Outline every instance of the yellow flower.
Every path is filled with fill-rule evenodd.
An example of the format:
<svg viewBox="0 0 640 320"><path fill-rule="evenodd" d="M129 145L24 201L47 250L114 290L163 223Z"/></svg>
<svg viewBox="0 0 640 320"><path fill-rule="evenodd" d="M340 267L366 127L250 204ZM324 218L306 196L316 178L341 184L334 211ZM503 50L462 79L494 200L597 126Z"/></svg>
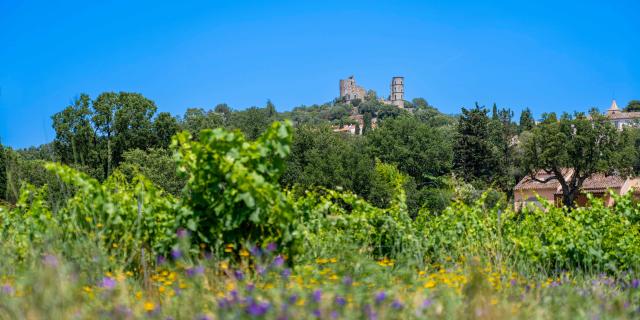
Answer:
<svg viewBox="0 0 640 320"><path fill-rule="evenodd" d="M424 288L432 288L436 286L436 282L432 280L427 281L424 285Z"/></svg>
<svg viewBox="0 0 640 320"><path fill-rule="evenodd" d="M133 274L131 271L127 271L126 273L125 271L126 276L130 277L134 275Z"/></svg>
<svg viewBox="0 0 640 320"><path fill-rule="evenodd" d="M166 289L165 288L164 286L161 286L158 288L158 292L162 294L163 293L164 293Z"/></svg>
<svg viewBox="0 0 640 320"><path fill-rule="evenodd" d="M92 288L88 286L84 286L83 288L83 292L84 290L86 293L90 293L94 290Z"/></svg>
<svg viewBox="0 0 640 320"><path fill-rule="evenodd" d="M118 248L118 244L117 243L113 243L112 246L114 248Z"/></svg>
<svg viewBox="0 0 640 320"><path fill-rule="evenodd" d="M245 257L249 256L249 252L247 250L243 249L242 249L239 254L240 256Z"/></svg>
<svg viewBox="0 0 640 320"><path fill-rule="evenodd" d="M150 312L154 310L155 308L155 306L153 302L148 301L144 303L144 310L148 312Z"/></svg>
<svg viewBox="0 0 640 320"><path fill-rule="evenodd" d="M142 293L141 291L137 291L135 294L135 298L138 300L140 300L142 297Z"/></svg>

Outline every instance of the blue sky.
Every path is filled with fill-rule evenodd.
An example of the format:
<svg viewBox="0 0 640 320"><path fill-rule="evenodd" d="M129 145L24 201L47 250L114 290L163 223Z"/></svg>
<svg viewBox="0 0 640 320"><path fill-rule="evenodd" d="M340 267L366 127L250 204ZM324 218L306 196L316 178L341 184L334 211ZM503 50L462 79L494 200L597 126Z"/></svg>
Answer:
<svg viewBox="0 0 640 320"><path fill-rule="evenodd" d="M488 105L494 103L517 110L530 106L537 116L543 112L585 110L594 106L605 110L614 95L621 106L631 99L640 99L640 1L326 1L204 1L200 2L116 1L0 1L0 138L3 144L21 148L48 142L54 138L50 116L68 105L74 97L84 92L94 97L104 91L138 91L156 102L160 111L182 114L189 107L212 107L224 101L236 109L263 105L270 98L281 112L295 106L330 101L338 94L338 79L354 74L361 85L387 96L391 76L405 75L406 98L423 97L445 113L458 113L461 106L472 106L475 101Z"/></svg>

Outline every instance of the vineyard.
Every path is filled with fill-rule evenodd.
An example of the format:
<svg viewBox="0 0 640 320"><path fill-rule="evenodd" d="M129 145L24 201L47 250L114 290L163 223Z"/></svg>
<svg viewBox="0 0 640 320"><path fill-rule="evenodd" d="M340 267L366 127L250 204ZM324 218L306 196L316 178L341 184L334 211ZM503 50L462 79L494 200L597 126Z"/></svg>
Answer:
<svg viewBox="0 0 640 320"><path fill-rule="evenodd" d="M423 207L415 216L409 214L404 186L407 177L393 165L377 162L374 170L394 192L383 209L350 192L325 188L310 189L284 188L278 183L291 150L293 130L290 122L276 122L256 140L246 139L242 132L219 129L201 131L196 138L185 131L173 137L171 145L177 172L187 183L180 196L170 195L141 174L130 177L116 170L104 182L63 164L48 163L44 166L58 178L42 188L23 184L17 204L0 207L0 232L4 243L0 248L0 318L5 319L358 319L466 318L481 319L632 319L640 317L640 205L629 196L615 196L615 206L606 208L600 200L592 199L588 207L570 210L543 203L544 208L516 212L491 198L490 190L471 203L459 200L436 214ZM63 204L49 201L51 191L64 198Z"/></svg>

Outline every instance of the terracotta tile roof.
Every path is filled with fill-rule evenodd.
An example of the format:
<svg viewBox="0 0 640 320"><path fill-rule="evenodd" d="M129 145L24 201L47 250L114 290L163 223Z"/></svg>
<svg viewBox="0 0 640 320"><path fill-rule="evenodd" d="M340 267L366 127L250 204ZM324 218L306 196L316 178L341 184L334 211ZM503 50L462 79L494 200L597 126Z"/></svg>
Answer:
<svg viewBox="0 0 640 320"><path fill-rule="evenodd" d="M585 180L583 184L582 189L588 191L604 191L610 188L621 188L628 179L619 175L612 175L596 174L591 177Z"/></svg>
<svg viewBox="0 0 640 320"><path fill-rule="evenodd" d="M617 112L619 113L606 114L607 118L611 120L630 119L640 119L640 112Z"/></svg>
<svg viewBox="0 0 640 320"><path fill-rule="evenodd" d="M611 188L621 188L628 179L628 178L618 175L593 174L594 175L585 180L582 187L582 190L592 192L596 192L605 191ZM554 179L546 183L542 183L532 180L529 176L525 176L515 187L515 190L526 190L549 189L553 189L560 192L560 185L558 181ZM552 175L547 174L543 172L540 172L535 176L542 181ZM569 170L565 169L565 177L568 179L572 173Z"/></svg>
<svg viewBox="0 0 640 320"><path fill-rule="evenodd" d="M556 179L550 181L546 183L542 183L534 180L528 175L527 175L515 186L515 190L526 190L549 189L554 189L554 190L558 188L560 184ZM536 179L543 180L551 176L551 174L548 174L541 170L536 175Z"/></svg>

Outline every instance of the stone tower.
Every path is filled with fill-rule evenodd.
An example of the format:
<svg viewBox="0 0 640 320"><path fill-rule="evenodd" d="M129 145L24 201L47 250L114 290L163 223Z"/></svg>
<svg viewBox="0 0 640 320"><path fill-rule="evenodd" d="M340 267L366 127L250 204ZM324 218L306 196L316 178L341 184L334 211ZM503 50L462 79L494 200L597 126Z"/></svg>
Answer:
<svg viewBox="0 0 640 320"><path fill-rule="evenodd" d="M390 95L389 100L392 104L400 108L404 108L404 77L397 76L392 78Z"/></svg>
<svg viewBox="0 0 640 320"><path fill-rule="evenodd" d="M351 76L346 79L340 79L340 97L345 99L346 102L350 102L355 99L359 99L361 100L365 98L366 92L363 87L357 85L355 80L353 76Z"/></svg>

